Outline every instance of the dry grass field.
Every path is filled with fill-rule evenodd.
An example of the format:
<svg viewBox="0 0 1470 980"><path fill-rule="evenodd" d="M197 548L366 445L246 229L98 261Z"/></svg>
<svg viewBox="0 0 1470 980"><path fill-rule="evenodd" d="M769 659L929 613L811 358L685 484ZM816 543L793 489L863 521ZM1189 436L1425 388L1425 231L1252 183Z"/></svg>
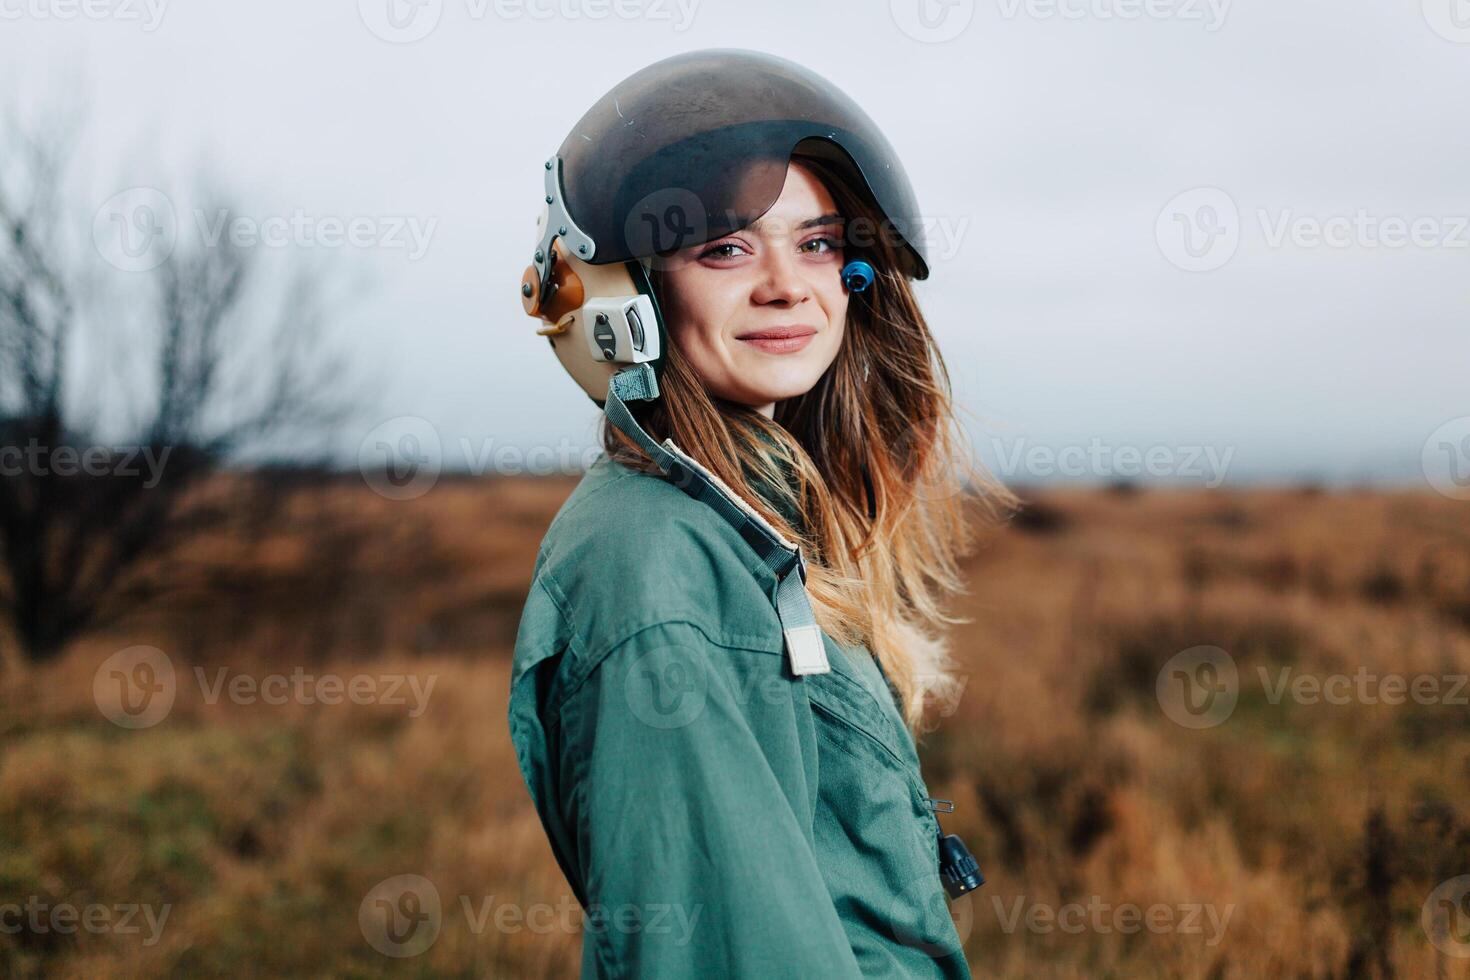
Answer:
<svg viewBox="0 0 1470 980"><path fill-rule="evenodd" d="M1470 907L1435 887L1470 871L1470 695L1455 682L1470 670L1470 527L1465 506L1427 494L1303 490L1189 491L1119 489L1034 492L1019 518L982 536L954 644L966 685L920 742L930 791L958 805L943 821L975 850L989 883L952 908L978 977L1470 977ZM571 481L445 481L417 501L387 502L355 480L302 488L271 534L201 542L195 571L173 601L78 643L55 664L0 672L0 977L266 976L575 977L581 920L542 835L510 750L505 717L510 648L537 541ZM385 956L371 944L359 918L377 884L399 875L422 875L440 898L432 944L410 956ZM137 644L159 648L175 670L172 707L148 727L126 728L104 717L106 659ZM1235 701L1171 701L1171 684L1193 677ZM1234 680L1195 663L1170 658L1204 645L1225 651ZM329 703L324 678L380 693L374 703ZM1393 677L1437 687L1435 696L1393 698ZM1426 903L1450 929L1435 947L1422 920ZM1181 702L1202 725L1176 723Z"/></svg>

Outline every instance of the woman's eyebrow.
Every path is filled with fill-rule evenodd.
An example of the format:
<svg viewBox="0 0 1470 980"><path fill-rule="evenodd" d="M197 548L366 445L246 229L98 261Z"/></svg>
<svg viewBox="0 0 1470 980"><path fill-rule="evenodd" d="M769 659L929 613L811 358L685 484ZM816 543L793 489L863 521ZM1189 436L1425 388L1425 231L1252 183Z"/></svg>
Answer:
<svg viewBox="0 0 1470 980"><path fill-rule="evenodd" d="M841 214L835 212L826 214L806 220L797 226L799 230L811 227L832 224L839 224L843 222L843 218Z"/></svg>
<svg viewBox="0 0 1470 980"><path fill-rule="evenodd" d="M807 219L796 225L795 229L799 231L807 228L832 224L841 224L844 220L840 213L833 212ZM764 230L765 219L761 218L751 223L748 227L753 231L759 233Z"/></svg>

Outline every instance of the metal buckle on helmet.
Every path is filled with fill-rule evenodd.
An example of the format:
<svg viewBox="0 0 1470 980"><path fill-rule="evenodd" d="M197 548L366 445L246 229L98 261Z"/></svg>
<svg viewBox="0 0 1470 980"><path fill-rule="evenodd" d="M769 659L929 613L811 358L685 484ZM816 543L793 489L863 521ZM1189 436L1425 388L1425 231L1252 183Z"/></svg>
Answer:
<svg viewBox="0 0 1470 980"><path fill-rule="evenodd" d="M539 304L544 305L551 301L553 289L552 271L556 258L552 246L558 238L562 239L562 246L578 258L590 262L597 252L592 238L579 228L572 219L566 207L560 156L555 156L545 162L545 199L547 214L541 240L533 256L533 265L539 285ZM528 280L523 286L523 296L530 297L524 290L531 285Z"/></svg>

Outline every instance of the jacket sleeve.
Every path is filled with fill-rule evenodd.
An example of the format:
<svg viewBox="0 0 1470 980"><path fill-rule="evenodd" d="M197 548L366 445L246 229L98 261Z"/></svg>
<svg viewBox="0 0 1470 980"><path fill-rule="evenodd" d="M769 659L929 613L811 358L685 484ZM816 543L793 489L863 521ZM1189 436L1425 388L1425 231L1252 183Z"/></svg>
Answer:
<svg viewBox="0 0 1470 980"><path fill-rule="evenodd" d="M562 706L562 786L588 903L582 963L599 976L653 978L708 976L755 978L860 976L856 960L815 859L809 813L799 815L791 799L807 799L807 789L781 785L800 766L772 765L769 750L788 751L795 741L790 683L749 683L740 665L756 663L772 677L779 677L779 659L768 652L736 651L717 646L688 624L663 624L643 630L608 653Z"/></svg>

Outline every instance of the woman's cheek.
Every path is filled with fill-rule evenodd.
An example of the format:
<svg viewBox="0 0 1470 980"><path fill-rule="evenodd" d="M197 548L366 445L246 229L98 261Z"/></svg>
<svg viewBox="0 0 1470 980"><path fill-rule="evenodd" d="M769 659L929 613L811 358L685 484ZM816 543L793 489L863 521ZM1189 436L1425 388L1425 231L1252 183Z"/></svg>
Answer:
<svg viewBox="0 0 1470 980"><path fill-rule="evenodd" d="M721 397L730 397L730 368L727 361L731 354L723 349L723 341L718 328L685 319L680 326L671 330L671 335L696 375L705 386Z"/></svg>
<svg viewBox="0 0 1470 980"><path fill-rule="evenodd" d="M828 354L827 363L823 366L824 371L834 363L845 338L846 326L846 305L845 299L832 321L834 328L831 332L832 340Z"/></svg>

